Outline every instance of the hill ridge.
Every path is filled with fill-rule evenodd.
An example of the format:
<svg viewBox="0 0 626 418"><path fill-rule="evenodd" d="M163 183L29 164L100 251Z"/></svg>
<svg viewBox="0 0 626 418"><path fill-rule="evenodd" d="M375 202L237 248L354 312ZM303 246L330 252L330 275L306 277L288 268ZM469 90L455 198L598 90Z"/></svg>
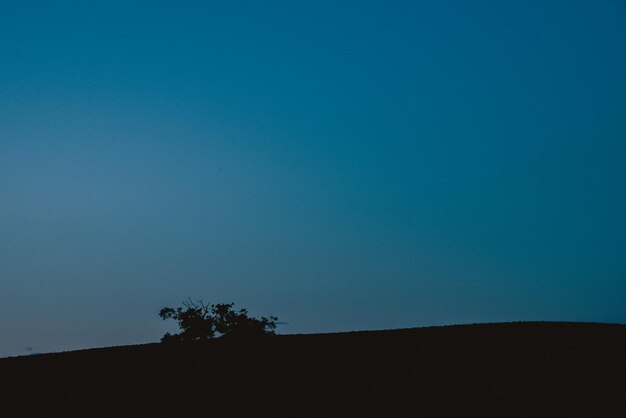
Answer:
<svg viewBox="0 0 626 418"><path fill-rule="evenodd" d="M44 416L83 417L170 417L214 413L218 416L346 417L445 416L626 416L626 325L576 322L521 321L508 323L469 324L318 334L292 334L249 340L220 340L189 344L147 344L101 348L0 359L0 416L11 418Z"/></svg>

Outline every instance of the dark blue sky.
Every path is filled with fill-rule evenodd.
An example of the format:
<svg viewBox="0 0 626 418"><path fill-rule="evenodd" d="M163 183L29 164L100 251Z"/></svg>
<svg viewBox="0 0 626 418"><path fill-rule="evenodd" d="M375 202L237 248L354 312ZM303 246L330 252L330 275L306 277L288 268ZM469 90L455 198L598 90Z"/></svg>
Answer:
<svg viewBox="0 0 626 418"><path fill-rule="evenodd" d="M626 322L626 7L622 1L333 2L304 2L76 2L3 2L0 12L0 355L46 351L156 341L168 327L156 316L159 308L192 296L215 302L233 301L257 315L274 314L289 323L278 328L283 333L387 328L486 321L545 320Z"/></svg>

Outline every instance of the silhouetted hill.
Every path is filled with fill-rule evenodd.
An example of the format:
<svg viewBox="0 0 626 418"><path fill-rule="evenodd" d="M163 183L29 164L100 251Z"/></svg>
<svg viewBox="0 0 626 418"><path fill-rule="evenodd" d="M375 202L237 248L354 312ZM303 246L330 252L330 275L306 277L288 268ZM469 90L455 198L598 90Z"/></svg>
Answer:
<svg viewBox="0 0 626 418"><path fill-rule="evenodd" d="M0 359L0 417L37 417L282 417L505 416L526 417L553 416L626 417L626 325L570 323L506 323L331 334L279 336L250 341L226 340L199 344L170 346L157 344L99 349L26 357Z"/></svg>

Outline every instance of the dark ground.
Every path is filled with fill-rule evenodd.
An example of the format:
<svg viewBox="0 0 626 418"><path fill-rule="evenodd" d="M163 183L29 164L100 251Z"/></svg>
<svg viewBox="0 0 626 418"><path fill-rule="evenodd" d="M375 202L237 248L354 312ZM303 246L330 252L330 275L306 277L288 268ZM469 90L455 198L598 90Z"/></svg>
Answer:
<svg viewBox="0 0 626 418"><path fill-rule="evenodd" d="M333 334L278 336L253 341L219 340L204 344L128 346L25 357L0 359L0 417L232 417L354 417L435 416L476 417L480 416L527 417L553 416L626 417L626 325L567 323L508 323Z"/></svg>

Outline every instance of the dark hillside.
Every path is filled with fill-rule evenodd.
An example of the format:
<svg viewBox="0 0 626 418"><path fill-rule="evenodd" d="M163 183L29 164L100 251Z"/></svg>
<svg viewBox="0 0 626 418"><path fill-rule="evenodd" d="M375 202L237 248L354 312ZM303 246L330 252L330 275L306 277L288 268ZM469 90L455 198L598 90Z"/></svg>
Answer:
<svg viewBox="0 0 626 418"><path fill-rule="evenodd" d="M566 323L508 323L333 334L278 336L253 341L219 340L204 344L129 346L26 357L0 359L0 416L8 418L37 417L262 417L308 417L477 416L626 416L626 325Z"/></svg>

